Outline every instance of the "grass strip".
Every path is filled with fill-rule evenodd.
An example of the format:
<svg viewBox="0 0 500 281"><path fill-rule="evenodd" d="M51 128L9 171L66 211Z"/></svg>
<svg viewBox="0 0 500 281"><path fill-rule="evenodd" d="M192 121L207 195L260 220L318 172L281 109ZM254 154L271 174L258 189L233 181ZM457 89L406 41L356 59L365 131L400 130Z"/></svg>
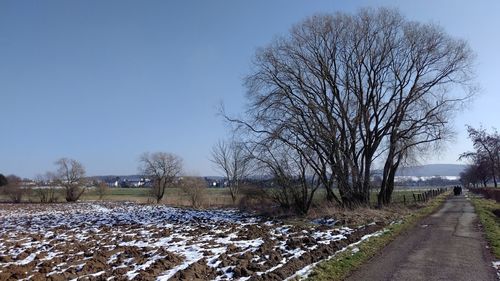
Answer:
<svg viewBox="0 0 500 281"><path fill-rule="evenodd" d="M498 217L492 212L495 210L500 213L500 203L496 202L495 200L485 199L473 194L469 193L470 195L471 201L478 215L485 232L487 240L496 259L496 260L500 260L500 217Z"/></svg>
<svg viewBox="0 0 500 281"><path fill-rule="evenodd" d="M430 200L424 207L409 215L402 218L401 222L390 225L385 228L388 230L379 236L371 238L357 245L359 251L355 252L348 250L340 253L331 259L320 263L316 266L306 280L343 280L353 271L358 268L374 256L383 248L403 232L415 226L418 222L438 209L450 194L450 192L446 192Z"/></svg>

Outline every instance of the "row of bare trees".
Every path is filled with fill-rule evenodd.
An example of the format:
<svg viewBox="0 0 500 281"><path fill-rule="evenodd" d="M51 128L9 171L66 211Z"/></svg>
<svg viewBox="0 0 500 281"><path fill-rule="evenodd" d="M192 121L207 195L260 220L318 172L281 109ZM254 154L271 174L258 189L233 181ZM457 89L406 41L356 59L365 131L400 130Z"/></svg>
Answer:
<svg viewBox="0 0 500 281"><path fill-rule="evenodd" d="M0 174L0 185L11 202L20 203L24 196L33 194L43 203L49 203L58 202L59 191L62 186L66 202L76 202L83 194L85 190L84 186L92 179L86 177L85 167L77 160L66 158L61 158L55 162L57 168L57 172L48 172L43 175L38 175L35 180L40 186L36 188L32 189L21 186L21 179L13 175L6 177ZM182 167L182 159L175 154L163 152L141 154L139 172L152 181L152 185L150 193L157 203L161 201L165 195L167 187L171 187L175 184L186 194L192 206L196 208L200 207L205 195L206 184L202 179L195 177L181 177ZM102 182L94 182L96 192L101 200L107 194L108 190L106 183Z"/></svg>
<svg viewBox="0 0 500 281"><path fill-rule="evenodd" d="M44 187L38 187L33 189L23 186L22 185L22 179L14 175L11 175L7 177L0 175L0 186L3 186L3 193L8 197L11 202L20 203L24 197L33 193L43 203L48 203L57 202L58 193L56 188L63 187L64 189L64 195L67 202L76 202L85 191L82 187L85 182L85 169L81 163L73 159L61 158L55 162L57 168L57 172L48 172L43 176L40 175L35 178L36 182L43 183Z"/></svg>
<svg viewBox="0 0 500 281"><path fill-rule="evenodd" d="M349 207L369 203L370 190L378 189L378 205L390 204L397 169L409 159L421 157L451 136L450 121L456 111L474 92L472 73L473 54L466 42L449 36L439 26L408 21L396 10L381 8L376 10L364 9L353 15L340 13L313 16L294 26L288 35L277 38L272 43L258 51L253 62L253 72L245 78L249 105L243 118L235 118L223 114L234 125L237 133L243 140L243 146L259 168L259 173L272 177L283 192L278 196L284 205L293 205L302 213L307 212L314 194L320 187L326 189L327 200ZM214 148L213 161L222 167L229 179L236 173L229 171L223 151L234 151L220 144ZM382 167L382 179L376 187L371 180L375 163ZM333 190L338 187L338 196Z"/></svg>
<svg viewBox="0 0 500 281"><path fill-rule="evenodd" d="M55 162L57 168L56 172L48 172L43 175L38 175L35 180L40 186L32 190L21 186L21 179L13 175L6 177L0 174L0 185L11 202L20 203L23 197L33 192L36 197L43 203L48 203L57 202L59 193L57 189L63 188L66 202L76 202L83 194L85 190L84 186L91 180L86 177L85 167L77 160L66 158L61 158ZM171 153L161 152L145 153L140 157L140 165L139 170L141 174L151 179L152 183L150 194L158 203L164 198L167 187L171 186L175 183L180 185L190 200L194 207L199 207L203 194L203 190L206 184L199 179L192 177L187 177L181 182L178 181L182 171L182 159L178 156ZM96 184L96 192L101 199L107 192L107 185L101 182Z"/></svg>
<svg viewBox="0 0 500 281"><path fill-rule="evenodd" d="M473 144L474 151L471 151L461 154L459 159L464 160L468 160L471 164L460 175L462 183L467 186L474 186L476 187L480 185L487 186L488 182L493 182L494 187L498 187L498 180L500 176L500 135L496 129L492 129L492 133L481 127L477 129L470 126L467 126L468 135Z"/></svg>

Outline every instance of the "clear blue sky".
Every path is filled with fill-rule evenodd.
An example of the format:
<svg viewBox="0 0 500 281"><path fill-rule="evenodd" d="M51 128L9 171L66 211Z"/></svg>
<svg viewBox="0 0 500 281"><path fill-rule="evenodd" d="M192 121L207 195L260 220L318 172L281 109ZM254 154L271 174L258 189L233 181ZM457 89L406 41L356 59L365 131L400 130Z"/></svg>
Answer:
<svg viewBox="0 0 500 281"><path fill-rule="evenodd" d="M184 157L186 171L204 175L216 175L209 161L210 147L227 133L224 123L216 114L218 105L223 101L228 112L241 113L245 103L242 79L249 71L251 59L257 47L266 45L277 35L286 33L292 25L317 12L355 12L359 7L395 6L410 19L441 24L449 34L468 40L477 55L477 80L483 89L473 104L456 118L457 139L441 155L429 159L427 163L455 163L458 154L472 147L465 134L464 123L499 127L500 88L499 84L500 48L500 1L267 1L4 1L0 5L0 173L30 177L54 169L54 161L63 156L77 159L86 166L89 175L137 173L138 156L145 151L169 151Z"/></svg>

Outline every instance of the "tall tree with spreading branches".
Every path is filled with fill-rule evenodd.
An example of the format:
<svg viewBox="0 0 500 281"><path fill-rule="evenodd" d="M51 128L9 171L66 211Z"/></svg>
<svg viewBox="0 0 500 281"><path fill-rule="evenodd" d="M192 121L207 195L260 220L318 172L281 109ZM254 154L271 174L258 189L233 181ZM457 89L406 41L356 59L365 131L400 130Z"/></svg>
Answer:
<svg viewBox="0 0 500 281"><path fill-rule="evenodd" d="M61 158L55 162L56 166L58 167L56 173L56 180L58 184L64 187L65 191L65 198L67 202L76 202L81 196L85 190L83 186L85 182L85 167L81 163L76 160L67 158Z"/></svg>
<svg viewBox="0 0 500 281"><path fill-rule="evenodd" d="M449 36L439 26L408 21L396 10L382 8L378 9L364 9L352 15L342 13L315 15L294 26L288 35L277 38L268 46L258 50L254 60L253 72L244 79L248 90L249 107L245 118L226 118L251 135L252 141L264 145L278 141L296 151L310 167L310 173L315 175L327 191L327 198L345 206L352 206L369 203L370 188L379 188L378 200L380 205L388 204L391 198L396 170L417 148L447 139L450 135L449 122L456 110L473 95L472 70L473 54L466 42ZM380 186L372 186L371 176L375 160L383 164L383 172ZM339 195L333 192L333 186L338 187Z"/></svg>
<svg viewBox="0 0 500 281"><path fill-rule="evenodd" d="M160 152L153 153L145 153L140 156L140 165L139 170L142 175L151 179L153 184L151 191L151 194L158 204L161 201L165 194L166 188L174 182L180 175L182 171L183 163L182 158L172 153Z"/></svg>

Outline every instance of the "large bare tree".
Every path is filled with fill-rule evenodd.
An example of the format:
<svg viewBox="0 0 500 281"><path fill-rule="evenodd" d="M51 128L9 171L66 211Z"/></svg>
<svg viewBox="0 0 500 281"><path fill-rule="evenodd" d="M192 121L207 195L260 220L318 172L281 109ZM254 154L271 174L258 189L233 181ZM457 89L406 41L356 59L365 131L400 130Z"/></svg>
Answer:
<svg viewBox="0 0 500 281"><path fill-rule="evenodd" d="M213 146L212 150L211 159L210 159L217 169L223 172L228 181L228 187L233 203L235 203L239 192L240 182L248 176L251 170L252 164L252 159L248 151L243 143L233 140L228 141L219 141Z"/></svg>
<svg viewBox="0 0 500 281"><path fill-rule="evenodd" d="M349 206L369 203L373 165L378 160L384 166L379 195L379 204L387 204L391 199L395 172L408 155L417 148L445 139L450 135L449 122L457 108L472 95L471 81L473 54L466 42L449 36L439 26L408 21L395 10L381 8L376 10L364 9L353 15L338 13L334 15L316 15L294 26L289 35L280 37L266 47L259 50L254 60L254 71L244 80L248 90L249 106L245 120L227 117L252 133L252 139L263 145L277 140L292 149L306 161L311 170L326 189L328 199ZM339 197L332 190L333 186L339 187Z"/></svg>
<svg viewBox="0 0 500 281"><path fill-rule="evenodd" d="M65 191L65 198L67 202L76 202L86 190L82 187L85 182L85 176L86 172L84 167L81 163L76 160L67 158L61 158L55 162L57 169L56 173L57 183L64 187Z"/></svg>
<svg viewBox="0 0 500 281"><path fill-rule="evenodd" d="M164 196L167 186L173 183L176 178L179 177L182 171L183 162L180 157L171 153L161 152L157 152L153 153L145 153L140 156L140 165L139 169L142 174L152 180L153 186L151 190L151 194L155 199L158 204Z"/></svg>

